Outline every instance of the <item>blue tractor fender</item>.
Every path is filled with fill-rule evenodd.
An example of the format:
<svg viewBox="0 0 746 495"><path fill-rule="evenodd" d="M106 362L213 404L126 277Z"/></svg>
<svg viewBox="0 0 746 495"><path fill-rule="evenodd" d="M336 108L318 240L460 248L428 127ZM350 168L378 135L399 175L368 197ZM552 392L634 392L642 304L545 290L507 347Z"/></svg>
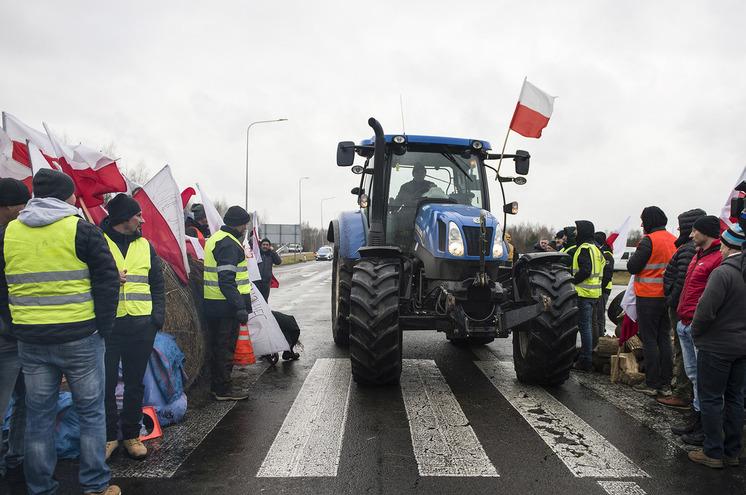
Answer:
<svg viewBox="0 0 746 495"><path fill-rule="evenodd" d="M330 222L329 229L327 233L327 240L334 243L341 259L355 260L360 259L359 249L367 244L368 226L367 220L362 211L342 212L337 219Z"/></svg>

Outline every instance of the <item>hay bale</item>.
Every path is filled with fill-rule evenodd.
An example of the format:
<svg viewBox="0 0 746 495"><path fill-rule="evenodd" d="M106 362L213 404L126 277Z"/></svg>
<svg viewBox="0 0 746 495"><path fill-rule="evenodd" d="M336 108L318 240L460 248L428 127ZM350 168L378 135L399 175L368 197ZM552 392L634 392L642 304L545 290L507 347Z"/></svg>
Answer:
<svg viewBox="0 0 746 495"><path fill-rule="evenodd" d="M625 352L629 352L634 354L637 360L640 361L643 357L643 343L638 335L634 335L634 336L627 340L624 345L625 348Z"/></svg>
<svg viewBox="0 0 746 495"><path fill-rule="evenodd" d="M601 336L598 341L597 347L594 352L602 356L610 356L616 354L619 346L617 337Z"/></svg>
<svg viewBox="0 0 746 495"><path fill-rule="evenodd" d="M163 331L174 336L177 344L185 356L184 370L186 374L185 388L189 388L199 376L202 371L205 362L206 342L206 334L201 315L201 301L196 298L193 288L197 283L190 279L190 284L184 286L168 263L163 263L164 271L166 302L166 313ZM201 299L201 293L203 269L191 266L191 276L199 280L199 299Z"/></svg>

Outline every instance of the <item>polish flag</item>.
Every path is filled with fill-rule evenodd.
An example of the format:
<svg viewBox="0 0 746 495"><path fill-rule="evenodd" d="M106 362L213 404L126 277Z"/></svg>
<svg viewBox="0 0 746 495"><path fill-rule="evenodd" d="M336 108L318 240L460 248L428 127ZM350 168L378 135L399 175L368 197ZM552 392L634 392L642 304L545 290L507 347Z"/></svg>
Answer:
<svg viewBox="0 0 746 495"><path fill-rule="evenodd" d="M188 187L182 191L181 194L182 203L182 207L186 209L187 205L191 199L196 193L195 189L192 187Z"/></svg>
<svg viewBox="0 0 746 495"><path fill-rule="evenodd" d="M189 282L189 267L186 249L186 241L183 211L181 204L181 193L170 171L170 167L167 165L137 191L132 197L140 204L145 222L142 228L143 236L152 243L158 255L171 265L177 275L185 285Z"/></svg>
<svg viewBox="0 0 746 495"><path fill-rule="evenodd" d="M731 200L737 198L745 196L743 192L737 191L735 189L741 182L746 181L746 168L745 166L741 174L730 193L721 211L720 217L721 231L723 231L737 223L738 219L731 216Z"/></svg>
<svg viewBox="0 0 746 495"><path fill-rule="evenodd" d="M547 126L553 111L553 105L555 97L548 94L524 79L524 81L518 102L509 128L525 137L535 138L539 138L543 129Z"/></svg>
<svg viewBox="0 0 746 495"><path fill-rule="evenodd" d="M52 146L60 168L74 180L80 200L89 208L93 208L103 204L103 194L127 191L127 182L117 166L115 159L82 144L71 146L64 144L53 134L45 122L44 126Z"/></svg>
<svg viewBox="0 0 746 495"><path fill-rule="evenodd" d="M30 165L26 165L13 159L13 150L14 146L12 141L2 128L0 130L0 177L5 178L12 178L23 181L27 188L31 191L32 173L32 169Z"/></svg>
<svg viewBox="0 0 746 495"><path fill-rule="evenodd" d="M56 158L53 146L48 136L43 132L33 128L27 125L14 116L6 112L2 113L3 128L12 142L12 159L17 162L30 168L31 166L30 154L26 142L30 142L37 146L47 160L51 162Z"/></svg>
<svg viewBox="0 0 746 495"><path fill-rule="evenodd" d="M199 193L205 212L211 234L215 233L224 225L223 218L217 210L212 202L199 184L196 184L196 188Z"/></svg>
<svg viewBox="0 0 746 495"><path fill-rule="evenodd" d="M621 258L622 255L627 244L631 225L631 217L627 217L627 218L620 227L611 233L607 238L606 244L612 249L612 252L618 254L617 258Z"/></svg>

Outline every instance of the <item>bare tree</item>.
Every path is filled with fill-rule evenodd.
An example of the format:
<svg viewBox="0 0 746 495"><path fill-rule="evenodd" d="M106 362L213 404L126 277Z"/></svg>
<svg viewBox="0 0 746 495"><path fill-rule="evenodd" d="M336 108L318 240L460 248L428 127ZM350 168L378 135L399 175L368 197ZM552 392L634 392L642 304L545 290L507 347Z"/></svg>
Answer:
<svg viewBox="0 0 746 495"><path fill-rule="evenodd" d="M151 173L148 167L142 159L133 167L124 167L123 173L129 180L137 184L143 185L150 179ZM113 146L113 144L109 146Z"/></svg>
<svg viewBox="0 0 746 495"><path fill-rule="evenodd" d="M627 247L636 247L639 243L642 238L643 232L639 229L634 229L630 231L627 243Z"/></svg>
<svg viewBox="0 0 746 495"><path fill-rule="evenodd" d="M226 202L225 198L219 198L214 201L214 205L216 209L220 214L221 216L225 215L226 212L228 208L227 202Z"/></svg>

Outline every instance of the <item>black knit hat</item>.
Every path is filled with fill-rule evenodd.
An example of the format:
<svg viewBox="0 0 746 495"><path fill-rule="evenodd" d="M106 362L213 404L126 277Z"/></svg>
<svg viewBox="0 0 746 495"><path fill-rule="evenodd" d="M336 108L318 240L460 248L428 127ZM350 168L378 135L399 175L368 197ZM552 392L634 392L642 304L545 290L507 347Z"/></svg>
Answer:
<svg viewBox="0 0 746 495"><path fill-rule="evenodd" d="M204 207L204 205L197 203L193 205L192 204L191 211L194 215L194 219L195 221L199 221L205 219L206 219L206 213Z"/></svg>
<svg viewBox="0 0 746 495"><path fill-rule="evenodd" d="M227 211L224 216L223 220L227 226L234 227L244 225L249 223L251 218L248 212L243 208L239 206L231 206Z"/></svg>
<svg viewBox="0 0 746 495"><path fill-rule="evenodd" d="M107 209L109 213L109 220L111 225L114 226L120 224L129 220L136 215L141 212L141 208L138 202L126 194L120 193L110 200L107 205Z"/></svg>
<svg viewBox="0 0 746 495"><path fill-rule="evenodd" d="M0 206L9 206L24 205L29 201L31 197L27 188L22 181L12 178L0 178Z"/></svg>
<svg viewBox="0 0 746 495"><path fill-rule="evenodd" d="M607 238L607 237L606 233L602 231L597 231L599 232L595 232L594 237L595 242L599 245L603 245L606 244Z"/></svg>
<svg viewBox="0 0 746 495"><path fill-rule="evenodd" d="M667 217L663 211L657 206L650 206L643 209L641 216L644 232L649 234L654 229L659 228L663 228L667 225L668 221Z"/></svg>
<svg viewBox="0 0 746 495"><path fill-rule="evenodd" d="M38 171L33 178L32 185L34 196L38 198L45 198L49 197L58 199L65 201L75 193L75 186L72 179L67 175L61 172L45 168Z"/></svg>
<svg viewBox="0 0 746 495"><path fill-rule="evenodd" d="M716 239L720 237L721 228L720 227L720 220L716 217L711 215L707 215L697 219L691 228L711 238Z"/></svg>

